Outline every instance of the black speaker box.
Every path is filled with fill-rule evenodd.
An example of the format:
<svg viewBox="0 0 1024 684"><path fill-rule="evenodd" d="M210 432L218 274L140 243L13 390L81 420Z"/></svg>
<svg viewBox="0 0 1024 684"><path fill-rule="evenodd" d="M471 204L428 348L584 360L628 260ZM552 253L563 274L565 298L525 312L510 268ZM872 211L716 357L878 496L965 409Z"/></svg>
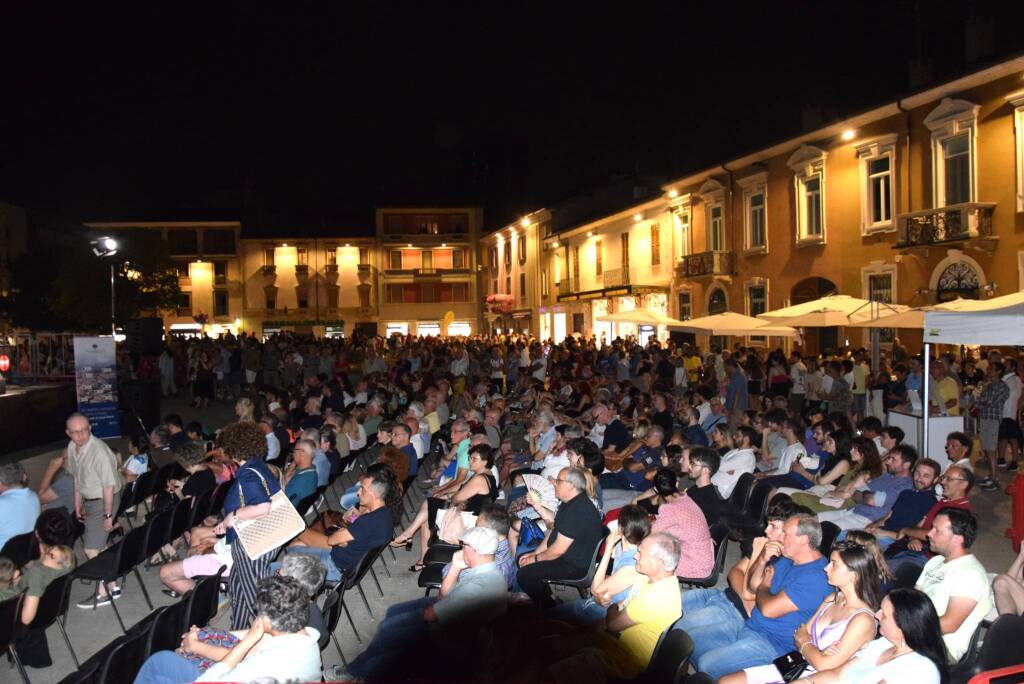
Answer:
<svg viewBox="0 0 1024 684"><path fill-rule="evenodd" d="M159 356L163 350L164 334L163 321L158 317L149 318L133 319L124 326L127 347L135 359L141 356Z"/></svg>

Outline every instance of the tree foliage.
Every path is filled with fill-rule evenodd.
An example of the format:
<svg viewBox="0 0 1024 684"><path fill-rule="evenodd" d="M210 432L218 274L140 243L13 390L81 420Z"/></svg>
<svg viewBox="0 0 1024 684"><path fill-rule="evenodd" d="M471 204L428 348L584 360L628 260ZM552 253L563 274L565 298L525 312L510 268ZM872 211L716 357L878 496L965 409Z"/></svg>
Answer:
<svg viewBox="0 0 1024 684"><path fill-rule="evenodd" d="M14 325L37 330L110 331L110 265L115 268L116 318L119 325L134 318L157 314L160 309L173 308L179 292L177 272L158 231L133 230L111 235L119 242L119 251L114 257L100 258L93 254L88 241L96 235L78 233L38 242L12 264L13 294L5 304L6 313Z"/></svg>

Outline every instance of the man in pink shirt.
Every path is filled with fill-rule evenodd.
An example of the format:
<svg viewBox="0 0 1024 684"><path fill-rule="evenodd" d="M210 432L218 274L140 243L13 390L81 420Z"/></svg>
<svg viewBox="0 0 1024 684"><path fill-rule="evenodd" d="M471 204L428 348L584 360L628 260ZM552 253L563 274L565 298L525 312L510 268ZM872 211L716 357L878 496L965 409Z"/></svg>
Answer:
<svg viewBox="0 0 1024 684"><path fill-rule="evenodd" d="M709 576L714 566L714 545L704 513L694 500L685 493L680 493L659 507L657 517L651 529L656 532L666 532L680 541L681 551L675 574L680 577L699 578Z"/></svg>

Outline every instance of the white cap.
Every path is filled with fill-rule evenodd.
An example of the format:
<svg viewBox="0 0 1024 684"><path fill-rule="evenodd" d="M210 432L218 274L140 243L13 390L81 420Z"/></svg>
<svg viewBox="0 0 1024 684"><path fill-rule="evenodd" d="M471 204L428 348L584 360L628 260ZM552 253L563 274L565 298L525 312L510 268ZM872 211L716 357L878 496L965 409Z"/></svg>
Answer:
<svg viewBox="0 0 1024 684"><path fill-rule="evenodd" d="M499 544L499 538L497 532L492 529L484 527L476 526L463 533L461 540L464 544L471 547L478 553L485 555L495 555Z"/></svg>

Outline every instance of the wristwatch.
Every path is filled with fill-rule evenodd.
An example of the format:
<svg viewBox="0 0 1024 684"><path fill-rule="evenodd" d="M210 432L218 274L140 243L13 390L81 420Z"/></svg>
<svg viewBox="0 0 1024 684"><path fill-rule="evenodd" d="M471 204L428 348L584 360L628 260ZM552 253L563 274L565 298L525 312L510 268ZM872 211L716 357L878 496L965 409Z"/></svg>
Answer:
<svg viewBox="0 0 1024 684"><path fill-rule="evenodd" d="M110 519L113 517L112 514L106 513L104 515L104 519Z"/></svg>

